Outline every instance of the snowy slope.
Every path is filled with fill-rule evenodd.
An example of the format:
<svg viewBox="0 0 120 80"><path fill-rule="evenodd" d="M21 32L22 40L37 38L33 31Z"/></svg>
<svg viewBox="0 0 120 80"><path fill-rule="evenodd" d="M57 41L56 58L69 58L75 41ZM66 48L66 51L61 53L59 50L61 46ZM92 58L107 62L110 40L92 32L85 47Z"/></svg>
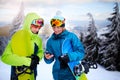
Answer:
<svg viewBox="0 0 120 80"><path fill-rule="evenodd" d="M119 76L120 78L120 72L114 71L106 71L103 67L102 68L99 64L98 69L93 69L95 70L91 69L90 72L87 74L88 80L120 80ZM38 73L37 80L53 80L52 77L52 71L51 73L52 69L52 64L48 64L44 63L43 59L38 66ZM10 75L10 66L5 64L0 61L0 80L11 80L9 79Z"/></svg>

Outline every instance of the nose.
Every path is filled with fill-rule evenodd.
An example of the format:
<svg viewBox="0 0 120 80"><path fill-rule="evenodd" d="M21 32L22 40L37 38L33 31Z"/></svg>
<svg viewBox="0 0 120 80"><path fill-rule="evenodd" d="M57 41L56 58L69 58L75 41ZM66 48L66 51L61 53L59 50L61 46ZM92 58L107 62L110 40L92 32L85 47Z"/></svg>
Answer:
<svg viewBox="0 0 120 80"><path fill-rule="evenodd" d="M38 26L37 31L39 31L41 27L39 27Z"/></svg>
<svg viewBox="0 0 120 80"><path fill-rule="evenodd" d="M55 27L54 30L55 31L59 30Z"/></svg>

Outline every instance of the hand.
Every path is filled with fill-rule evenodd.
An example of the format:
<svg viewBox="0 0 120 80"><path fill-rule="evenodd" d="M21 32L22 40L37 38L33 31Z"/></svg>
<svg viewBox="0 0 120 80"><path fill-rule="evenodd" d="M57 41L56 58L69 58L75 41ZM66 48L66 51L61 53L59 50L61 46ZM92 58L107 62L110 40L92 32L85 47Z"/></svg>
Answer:
<svg viewBox="0 0 120 80"><path fill-rule="evenodd" d="M68 55L61 55L63 56L59 56L58 58L60 62L60 68L63 69L67 68L68 66L67 62L68 63L70 61Z"/></svg>
<svg viewBox="0 0 120 80"><path fill-rule="evenodd" d="M62 63L66 63L70 62L68 55L63 55L58 57L59 61L64 62Z"/></svg>
<svg viewBox="0 0 120 80"><path fill-rule="evenodd" d="M39 57L38 56L33 54L34 55L31 55L30 59L31 57L31 62L30 69L32 70L36 68L37 66L38 63L39 65Z"/></svg>
<svg viewBox="0 0 120 80"><path fill-rule="evenodd" d="M50 53L47 51L46 51L44 56L45 56L46 59L49 59L53 57L54 55Z"/></svg>
<svg viewBox="0 0 120 80"><path fill-rule="evenodd" d="M45 58L48 59L52 58L54 55L52 54L45 54Z"/></svg>

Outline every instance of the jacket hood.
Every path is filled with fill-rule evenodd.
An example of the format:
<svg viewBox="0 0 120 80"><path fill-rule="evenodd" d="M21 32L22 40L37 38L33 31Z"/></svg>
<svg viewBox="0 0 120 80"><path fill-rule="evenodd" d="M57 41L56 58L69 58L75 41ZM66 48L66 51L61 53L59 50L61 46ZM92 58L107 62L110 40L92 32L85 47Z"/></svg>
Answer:
<svg viewBox="0 0 120 80"><path fill-rule="evenodd" d="M24 20L23 27L24 30L28 30L29 32L33 34L30 29L31 24L34 19L39 19L41 17L35 13L31 12L33 13L28 13L25 18Z"/></svg>

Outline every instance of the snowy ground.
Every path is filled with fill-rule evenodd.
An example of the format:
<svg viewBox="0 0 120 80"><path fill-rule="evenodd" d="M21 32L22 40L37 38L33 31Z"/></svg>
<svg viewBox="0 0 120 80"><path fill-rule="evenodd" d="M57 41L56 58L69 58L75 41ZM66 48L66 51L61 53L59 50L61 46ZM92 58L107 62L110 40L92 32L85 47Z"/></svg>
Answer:
<svg viewBox="0 0 120 80"><path fill-rule="evenodd" d="M88 80L120 80L120 72L114 71L106 71L103 67L102 68L99 64L98 69L93 69L95 70L91 69L90 72L87 74ZM52 68L52 64L48 64L50 65L44 63L43 59L38 66L38 73L37 80L53 80L52 77L52 73L51 75L52 71L51 73ZM0 59L0 80L11 80L9 79L10 75L10 66L5 64L3 62L2 63Z"/></svg>

